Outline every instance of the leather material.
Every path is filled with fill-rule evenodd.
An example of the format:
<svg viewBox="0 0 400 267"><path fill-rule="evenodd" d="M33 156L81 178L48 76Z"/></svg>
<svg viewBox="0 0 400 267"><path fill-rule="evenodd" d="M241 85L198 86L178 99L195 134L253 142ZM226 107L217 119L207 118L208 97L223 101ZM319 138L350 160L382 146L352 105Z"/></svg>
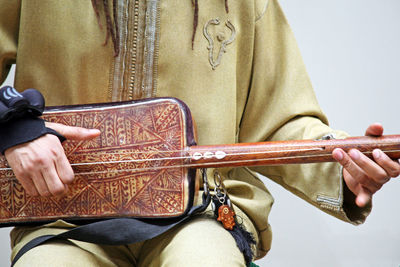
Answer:
<svg viewBox="0 0 400 267"><path fill-rule="evenodd" d="M14 225L38 222L46 222L58 219L73 221L122 217L149 218L164 218L179 217L187 213L194 201L195 181L195 171L187 168L170 168L171 165L182 165L184 160L181 155L183 147L194 144L190 113L184 104L175 99L155 99L146 101L126 102L119 105L113 104L60 107L51 109L43 117L48 121L90 128L98 128L102 134L93 140L83 142L68 140L63 144L67 156L75 172L75 180L69 187L69 193L62 197L33 197L28 195L14 176L12 170L8 168L4 157L0 157L0 185L2 196L0 203L0 223L6 225Z"/></svg>

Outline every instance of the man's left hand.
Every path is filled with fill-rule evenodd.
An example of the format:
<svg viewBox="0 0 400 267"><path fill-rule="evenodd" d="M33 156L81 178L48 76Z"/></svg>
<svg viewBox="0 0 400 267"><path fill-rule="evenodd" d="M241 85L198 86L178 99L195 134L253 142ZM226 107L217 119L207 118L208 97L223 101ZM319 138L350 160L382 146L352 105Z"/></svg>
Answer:
<svg viewBox="0 0 400 267"><path fill-rule="evenodd" d="M356 197L356 203L358 207L363 207L371 201L372 195L378 191L383 185L391 179L400 175L400 167L399 160L395 161L389 158L385 153L378 149L373 150L373 159L369 158L356 149L352 149L347 153L341 149L337 148L332 153L333 158L339 162L343 167L343 177L347 186ZM366 131L365 135L370 136L381 136L383 133L383 128L381 124L376 123L369 126Z"/></svg>

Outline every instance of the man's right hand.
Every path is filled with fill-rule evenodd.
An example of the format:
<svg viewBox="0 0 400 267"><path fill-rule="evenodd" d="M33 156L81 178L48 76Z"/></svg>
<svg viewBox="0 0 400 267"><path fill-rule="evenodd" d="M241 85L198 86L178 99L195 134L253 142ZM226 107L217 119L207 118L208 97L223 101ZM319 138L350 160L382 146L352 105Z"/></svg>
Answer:
<svg viewBox="0 0 400 267"><path fill-rule="evenodd" d="M13 170L16 177L30 196L57 196L65 194L68 190L68 186L74 179L74 174L70 164L64 152L64 150L57 136L50 134L46 134L38 139L9 148L4 152L9 165ZM68 126L60 124L46 122L47 127L53 129L68 139L75 140L87 140L95 138L100 134L100 130Z"/></svg>

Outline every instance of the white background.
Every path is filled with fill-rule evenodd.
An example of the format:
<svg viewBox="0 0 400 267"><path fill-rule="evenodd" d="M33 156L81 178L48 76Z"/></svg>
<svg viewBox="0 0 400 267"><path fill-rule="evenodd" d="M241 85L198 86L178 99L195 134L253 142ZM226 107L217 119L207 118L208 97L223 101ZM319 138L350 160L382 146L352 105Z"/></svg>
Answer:
<svg viewBox="0 0 400 267"><path fill-rule="evenodd" d="M333 1L319 0L281 0L281 4L296 36L302 54L321 106L327 115L333 128L342 129L353 135L363 135L366 127L372 122L380 122L384 125L386 134L400 134L399 114L400 42L400 0L337 0ZM256 264L263 266L400 266L400 255L400 181L392 180L376 194L372 213L363 225L356 227L342 222L323 213L284 190L269 180L265 180L269 189L275 198L275 204L270 217L273 233L273 248L267 256Z"/></svg>
<svg viewBox="0 0 400 267"><path fill-rule="evenodd" d="M384 124L386 134L400 134L398 115L400 64L400 1L396 0L329 0L281 0L281 4L297 38L305 62L321 106L330 119L331 127L342 129L353 135L362 135L369 124L378 121ZM400 212L399 202L400 182L394 179L375 195L373 211L365 224L357 227L344 223L323 213L269 181L265 179L267 185L276 200L270 218L274 235L272 249L266 258L256 262L259 266L400 266ZM8 236L9 228L0 229L0 254L0 266L8 266L10 253ZM10 79L6 84L12 84Z"/></svg>

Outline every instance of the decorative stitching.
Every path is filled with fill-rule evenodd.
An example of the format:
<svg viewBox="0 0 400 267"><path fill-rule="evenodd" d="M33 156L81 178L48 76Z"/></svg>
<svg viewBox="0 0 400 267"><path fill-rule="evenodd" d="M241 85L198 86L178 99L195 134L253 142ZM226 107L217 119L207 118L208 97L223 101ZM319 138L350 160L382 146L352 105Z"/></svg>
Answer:
<svg viewBox="0 0 400 267"><path fill-rule="evenodd" d="M209 51L209 61L211 65L213 70L215 70L217 66L221 63L222 56L226 51L226 46L230 44L235 40L236 36L236 31L234 27L228 19L225 24L230 30L231 34L230 38L225 40L225 37L221 35L217 35L217 40L221 42L221 46L219 50L218 55L215 61L214 60L214 41L209 32L208 29L211 25L219 25L220 23L219 17L208 21L205 25L203 29L203 33L207 40L208 40L209 44L207 48Z"/></svg>
<svg viewBox="0 0 400 267"><path fill-rule="evenodd" d="M128 11L127 7L129 3L128 0L123 1L118 1L117 5L118 19L118 24L120 25L119 38L119 43L120 51L117 57L114 58L112 76L110 78L109 95L112 101L121 101L123 97L122 97L124 89L124 83L123 74L125 71L125 63L123 60L125 57L127 50L127 41L126 41L128 33L128 25L127 21L128 15Z"/></svg>
<svg viewBox="0 0 400 267"><path fill-rule="evenodd" d="M140 65L136 64L136 62L140 62L140 57L142 53L142 43L139 38L142 38L141 34L138 34L139 29L142 27L143 23L141 23L140 15L141 9L139 5L139 1L135 1L133 8L134 13L133 18L134 23L133 24L133 39L131 40L132 46L130 49L131 56L130 68L130 72L129 81L127 81L128 85L128 90L127 95L128 99L132 99L140 95L137 91L137 86L135 86L137 79L137 68L140 69Z"/></svg>
<svg viewBox="0 0 400 267"><path fill-rule="evenodd" d="M337 198L330 197L322 195L317 195L317 203L319 203L321 207L336 211L340 210L343 202L343 176L342 178L343 172L342 173L343 168L344 167L340 166L339 171L340 171L339 180L340 191L339 192L339 197Z"/></svg>
<svg viewBox="0 0 400 267"><path fill-rule="evenodd" d="M261 19L266 12L269 1L267 0L264 6L263 10L255 20L256 22Z"/></svg>
<svg viewBox="0 0 400 267"><path fill-rule="evenodd" d="M157 54L156 50L158 47L157 43L159 20L159 0L148 0L147 6L146 17L145 40L144 61L143 68L144 78L142 81L142 97L152 97L155 91L153 80L154 76L153 76L156 72L155 58Z"/></svg>
<svg viewBox="0 0 400 267"><path fill-rule="evenodd" d="M120 52L113 62L113 68L110 74L109 98L113 101L120 101L132 99L136 99L155 96L156 89L157 63L158 59L160 23L160 0L151 0L145 1L135 0L133 1L127 0L118 1L119 24L121 28L120 35Z"/></svg>

